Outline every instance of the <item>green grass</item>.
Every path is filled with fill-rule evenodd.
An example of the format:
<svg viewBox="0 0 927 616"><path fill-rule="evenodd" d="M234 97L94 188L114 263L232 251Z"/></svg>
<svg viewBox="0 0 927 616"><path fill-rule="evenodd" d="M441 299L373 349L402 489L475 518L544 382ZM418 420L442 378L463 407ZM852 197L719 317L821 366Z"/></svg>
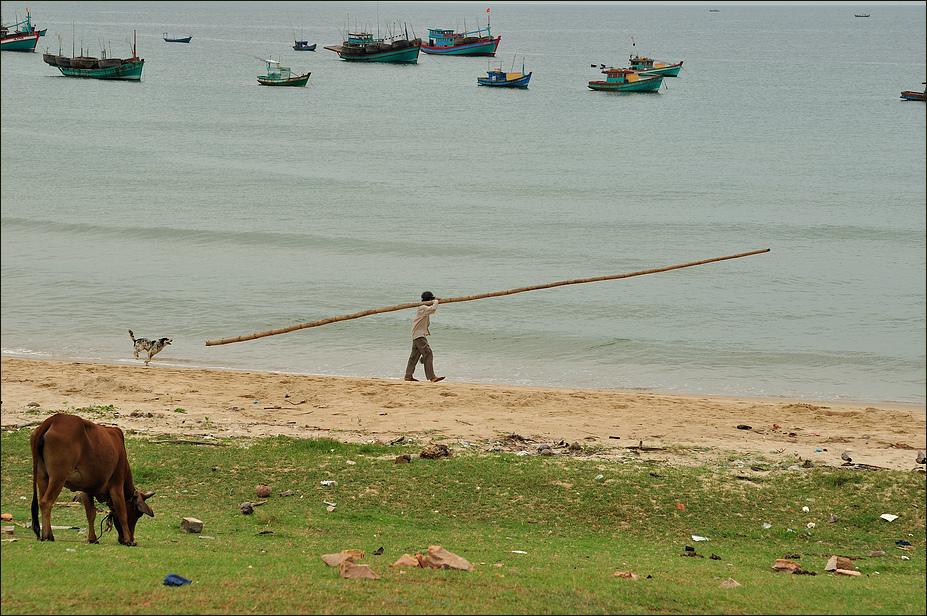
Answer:
<svg viewBox="0 0 927 616"><path fill-rule="evenodd" d="M137 486L157 493L150 501L157 517L139 520L135 549L118 545L114 531L104 534L99 545L89 545L77 531L56 531L57 542L37 542L30 529L16 526L16 542L2 542L2 614L35 613L77 614L354 613L401 614L564 613L799 614L925 614L925 479L924 474L815 468L769 474L754 482L737 477L759 476L730 463L735 455L699 467L673 467L638 461L604 461L587 455L546 457L459 451L450 458L395 464L396 455L418 453L423 446L352 445L329 439L222 440L213 446L155 443L156 438L129 436L126 444ZM27 522L32 495L28 428L2 434L1 507L20 524ZM429 545L440 545L475 564L474 572L413 569L401 572L388 566L403 554L425 553ZM344 580L319 555L359 548L381 580ZM847 578L822 571L830 554L866 557L872 550L885 550L886 557L856 559L862 577ZM53 513L52 524L86 527L82 508L65 506L72 494L66 489ZM265 481L275 492L248 517L239 512L241 502L257 500L253 488ZM817 576L775 573L771 564L787 556ZM202 537L179 530L183 516L205 521ZM191 579L193 585L173 589L160 583L169 572ZM795 461L750 461L765 470L783 469ZM618 570L631 570L641 577L635 581L611 577ZM743 585L739 589L718 588L729 576ZM911 541L917 551L899 551L895 540ZM891 524L879 518L884 512L901 516ZM704 558L683 557L688 545ZM708 536L709 542L693 542L691 535ZM322 487L322 480L337 480L337 487ZM338 505L329 513L325 500Z"/></svg>

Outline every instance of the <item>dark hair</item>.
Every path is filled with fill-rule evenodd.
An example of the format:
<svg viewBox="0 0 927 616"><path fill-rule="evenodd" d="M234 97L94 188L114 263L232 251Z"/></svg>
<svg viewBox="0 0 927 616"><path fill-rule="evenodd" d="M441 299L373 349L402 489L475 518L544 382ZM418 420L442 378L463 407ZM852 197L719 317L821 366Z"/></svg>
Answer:
<svg viewBox="0 0 927 616"><path fill-rule="evenodd" d="M422 293L421 298L422 301L429 301L435 299L435 297L433 293L429 291L426 291Z"/></svg>

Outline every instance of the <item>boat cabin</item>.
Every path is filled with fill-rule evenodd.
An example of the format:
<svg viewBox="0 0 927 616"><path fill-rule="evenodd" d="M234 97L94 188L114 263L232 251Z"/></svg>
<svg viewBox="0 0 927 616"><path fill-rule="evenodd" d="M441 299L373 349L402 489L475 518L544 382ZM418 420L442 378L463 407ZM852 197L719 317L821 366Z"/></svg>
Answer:
<svg viewBox="0 0 927 616"><path fill-rule="evenodd" d="M606 75L606 83L617 83L621 84L628 83L634 83L640 81L640 74L635 70L631 69L610 68L601 72Z"/></svg>

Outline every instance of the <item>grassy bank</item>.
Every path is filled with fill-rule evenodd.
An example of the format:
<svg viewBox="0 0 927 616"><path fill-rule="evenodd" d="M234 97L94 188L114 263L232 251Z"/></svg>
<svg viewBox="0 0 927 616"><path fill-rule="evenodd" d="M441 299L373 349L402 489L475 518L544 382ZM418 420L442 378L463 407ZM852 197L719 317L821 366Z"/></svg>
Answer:
<svg viewBox="0 0 927 616"><path fill-rule="evenodd" d="M918 473L810 468L785 470L798 460L737 460L734 455L714 465L679 468L639 460L605 461L587 452L541 456L469 452L459 445L450 458L395 463L398 454L418 454L426 443L351 445L328 439L226 440L210 445L155 442L162 439L132 436L126 442L137 486L157 493L150 501L157 517L139 520L135 549L118 545L114 531L103 534L100 545L89 545L77 530L56 531L57 542L38 542L29 528L15 526L15 542L2 542L2 613L104 614L279 613L475 614L480 613L882 613L925 613L925 475ZM27 428L2 434L2 510L23 525L30 515L32 470ZM402 554L425 553L430 545L440 545L475 564L474 572L390 568ZM344 580L319 555L359 548L381 580ZM87 527L82 508L67 505L72 493L65 489L53 513L53 525ZM832 554L852 557L861 577L837 576L823 569ZM789 575L771 570L776 558L790 558L818 575ZM184 533L178 525L184 516L205 521L201 535ZM176 588L161 585L168 572L193 580L192 585ZM270 498L257 499L253 487L264 481L273 487ZM241 502L262 500L251 516L240 513ZM616 578L612 574L623 569L638 574L638 580ZM718 587L730 577L742 585L731 590ZM898 540L913 543L914 552L898 549ZM879 518L884 512L900 516L892 523ZM874 550L886 551L886 557L868 557Z"/></svg>

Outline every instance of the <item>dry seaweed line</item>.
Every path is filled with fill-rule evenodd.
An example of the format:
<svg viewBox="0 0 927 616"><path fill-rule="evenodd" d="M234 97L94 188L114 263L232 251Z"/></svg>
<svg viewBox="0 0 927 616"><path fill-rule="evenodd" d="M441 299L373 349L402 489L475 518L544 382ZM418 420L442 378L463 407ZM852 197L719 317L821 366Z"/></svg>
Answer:
<svg viewBox="0 0 927 616"><path fill-rule="evenodd" d="M643 275L663 272L769 252L770 248L743 253L660 268L622 274L563 281L496 292L452 298L441 299L442 304L469 301L561 286L628 278ZM298 324L251 334L217 340L206 341L206 347L250 340L328 324L336 322L354 319L375 314L417 307L426 302L413 302L394 306L374 309L351 314L332 317L316 321Z"/></svg>

